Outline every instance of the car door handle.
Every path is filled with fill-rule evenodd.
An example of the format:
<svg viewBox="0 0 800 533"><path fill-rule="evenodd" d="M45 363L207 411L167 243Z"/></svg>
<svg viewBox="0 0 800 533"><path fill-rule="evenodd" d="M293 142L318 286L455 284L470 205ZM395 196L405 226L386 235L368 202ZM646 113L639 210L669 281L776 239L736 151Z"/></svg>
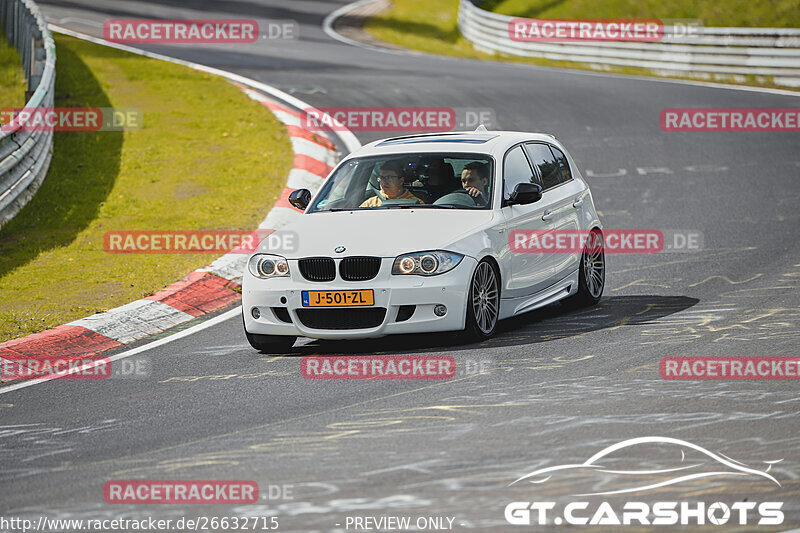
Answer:
<svg viewBox="0 0 800 533"><path fill-rule="evenodd" d="M574 201L572 205L574 208L578 208L583 205L583 200L582 198Z"/></svg>
<svg viewBox="0 0 800 533"><path fill-rule="evenodd" d="M548 210L543 213L542 218L543 221L548 221L552 219L554 215L550 210Z"/></svg>

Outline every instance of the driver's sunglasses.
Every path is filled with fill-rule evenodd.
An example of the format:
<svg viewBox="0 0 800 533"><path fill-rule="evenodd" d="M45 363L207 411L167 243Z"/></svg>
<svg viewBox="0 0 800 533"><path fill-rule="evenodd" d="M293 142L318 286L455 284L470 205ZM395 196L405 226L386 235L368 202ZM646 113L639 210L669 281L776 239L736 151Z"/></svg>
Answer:
<svg viewBox="0 0 800 533"><path fill-rule="evenodd" d="M377 180L379 184L383 181L395 181L403 179L399 176L395 175L391 175L389 176L378 176Z"/></svg>

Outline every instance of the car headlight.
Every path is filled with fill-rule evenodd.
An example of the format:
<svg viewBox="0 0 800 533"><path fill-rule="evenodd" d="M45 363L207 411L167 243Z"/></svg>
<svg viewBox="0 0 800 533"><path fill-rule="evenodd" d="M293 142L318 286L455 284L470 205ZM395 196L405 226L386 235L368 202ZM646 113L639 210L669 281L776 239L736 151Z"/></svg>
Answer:
<svg viewBox="0 0 800 533"><path fill-rule="evenodd" d="M441 274L450 271L460 263L464 256L456 253L443 251L429 251L401 255L396 258L393 264L392 271L392 275L414 275L431 276Z"/></svg>
<svg viewBox="0 0 800 533"><path fill-rule="evenodd" d="M283 257L270 254L255 254L248 260L248 267L251 274L256 277L264 279L278 277L289 277L289 266L287 260Z"/></svg>

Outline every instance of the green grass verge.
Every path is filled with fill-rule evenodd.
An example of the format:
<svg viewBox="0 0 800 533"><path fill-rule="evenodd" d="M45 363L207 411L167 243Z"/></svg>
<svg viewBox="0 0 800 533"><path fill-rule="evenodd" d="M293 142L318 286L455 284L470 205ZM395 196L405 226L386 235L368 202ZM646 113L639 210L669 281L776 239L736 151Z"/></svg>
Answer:
<svg viewBox="0 0 800 533"><path fill-rule="evenodd" d="M480 4L482 8L499 13L514 16L549 19L598 18L617 18L700 19L705 26L718 27L779 27L783 28L800 27L800 0L724 0L563 0L557 1L549 0L488 0Z"/></svg>
<svg viewBox="0 0 800 533"><path fill-rule="evenodd" d="M0 231L0 341L22 336L120 305L153 293L214 259L214 255L107 254L103 249L103 234L111 230L254 229L278 198L292 163L292 148L285 128L266 108L223 79L175 65L57 35L56 106L129 107L143 111L144 127L124 132L56 132L53 158L48 176L30 203Z"/></svg>
<svg viewBox="0 0 800 533"><path fill-rule="evenodd" d="M25 102L25 97L26 83L24 77L24 72L21 66L21 56L12 46L8 45L6 37L4 33L0 30L0 108L11 107L22 107Z"/></svg>
<svg viewBox="0 0 800 533"><path fill-rule="evenodd" d="M553 67L599 71L622 74L646 76L658 76L649 69L631 67L599 66L576 62L559 61L542 58L529 58L500 53L488 54L476 50L471 43L462 37L457 26L458 0L394 0L390 9L367 20L364 29L377 39L427 53ZM780 88L788 90L794 89L775 84L770 77L755 76L703 75L676 75L669 78L719 82L752 86ZM560 14L559 18L584 18L590 16L572 12L568 15ZM536 0L538 5L560 6L559 2ZM798 5L800 0L776 0L776 2ZM665 17L670 18L697 18L696 14L692 15ZM533 1L518 0L527 5L533 5ZM633 16L614 13L613 17ZM564 0L573 3L579 0ZM728 4L719 4L726 9ZM608 18L613 15L606 15L601 18ZM530 13L525 16L535 16Z"/></svg>

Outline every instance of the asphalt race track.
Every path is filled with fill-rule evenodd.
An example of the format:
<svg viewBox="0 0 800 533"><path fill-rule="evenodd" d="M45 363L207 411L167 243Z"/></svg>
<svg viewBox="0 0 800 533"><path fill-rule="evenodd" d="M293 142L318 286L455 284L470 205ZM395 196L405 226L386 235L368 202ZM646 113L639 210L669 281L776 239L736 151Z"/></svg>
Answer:
<svg viewBox="0 0 800 533"><path fill-rule="evenodd" d="M0 394L0 515L61 518L277 516L281 531L353 531L347 517L411 516L453 518L452 528L482 531L533 530L510 525L504 518L505 505L514 501L567 501L604 483L596 477L560 476L540 487L510 482L538 468L583 462L604 447L635 437L659 436L685 440L762 470L762 462L784 459L770 468L780 485L752 476L694 480L627 499L703 502L782 501L785 520L780 526L735 525L734 520L717 530L780 531L800 527L800 389L797 381L665 381L659 376L659 361L666 356L797 356L800 336L800 248L798 238L800 187L800 139L796 133L664 133L658 123L663 108L798 108L797 96L572 71L371 50L336 42L321 30L325 16L346 2L331 0L125 0L51 0L40 2L48 21L100 37L107 18L224 18L293 19L300 23L300 39L236 45L136 45L146 49L235 72L268 83L316 106L432 106L492 108L500 129L553 132L568 147L587 177L605 227L675 230L702 233L703 249L687 252L607 255L607 287L600 306L576 312L558 304L503 322L496 337L482 344L459 344L446 334L352 342L303 341L293 357L262 356L247 345L238 315L131 357L145 362L150 376L133 379L57 380ZM300 376L300 354L451 354L457 362L457 376L449 380L307 380ZM116 479L254 480L260 485L262 502L252 505L108 505L102 496L105 482ZM631 450L630 461L645 466L664 458ZM388 134L355 132L362 144ZM269 494L277 486L288 487L291 493Z"/></svg>

